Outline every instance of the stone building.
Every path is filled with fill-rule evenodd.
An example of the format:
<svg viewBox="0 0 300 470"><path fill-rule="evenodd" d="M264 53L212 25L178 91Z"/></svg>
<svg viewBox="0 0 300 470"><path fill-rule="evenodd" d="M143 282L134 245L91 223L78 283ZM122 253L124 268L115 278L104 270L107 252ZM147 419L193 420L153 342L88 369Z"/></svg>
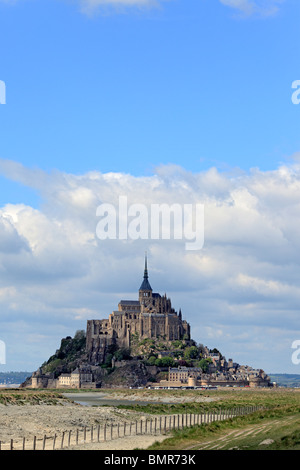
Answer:
<svg viewBox="0 0 300 470"><path fill-rule="evenodd" d="M77 368L70 373L61 373L56 379L53 374L43 374L41 368L34 372L31 377L31 381L28 386L32 388L72 388L76 389L85 388L94 388L98 385L93 381L93 374L91 368L83 365Z"/></svg>
<svg viewBox="0 0 300 470"><path fill-rule="evenodd" d="M58 378L56 382L56 387L59 388L85 388L85 387L89 388L93 388L95 385L93 381L93 375L89 367L81 367L76 369L69 374L65 373L61 374Z"/></svg>
<svg viewBox="0 0 300 470"><path fill-rule="evenodd" d="M241 366L235 363L236 367L234 373L226 368L222 368L214 373L204 373L201 368L193 367L169 367L168 380L161 380L160 382L149 384L149 388L180 388L193 387L197 388L206 387L245 387L245 386L253 388L258 387L268 387L272 386L269 376L261 369L257 370L247 366Z"/></svg>
<svg viewBox="0 0 300 470"><path fill-rule="evenodd" d="M178 368L172 367L174 368L169 368L168 379L168 383L175 385L188 384L190 379L197 379L201 378L202 373L202 369L201 368L193 367L176 367Z"/></svg>
<svg viewBox="0 0 300 470"><path fill-rule="evenodd" d="M118 310L114 311L110 314L108 319L98 320L87 320L86 346L89 363L96 364L103 362L109 346L116 345L120 348L130 348L132 334L138 334L139 339L148 338L162 338L166 340L190 340L190 325L182 318L181 309L178 314L171 305L171 300L165 295L154 293L148 279L147 258L145 258L145 262L144 277L138 293L138 300L121 300L118 305Z"/></svg>

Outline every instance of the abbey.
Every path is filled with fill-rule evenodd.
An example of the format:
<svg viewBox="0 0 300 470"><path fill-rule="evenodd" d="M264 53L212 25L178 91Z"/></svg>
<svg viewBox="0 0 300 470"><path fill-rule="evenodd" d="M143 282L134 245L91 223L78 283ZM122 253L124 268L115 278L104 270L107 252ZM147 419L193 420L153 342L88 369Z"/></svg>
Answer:
<svg viewBox="0 0 300 470"><path fill-rule="evenodd" d="M165 295L154 293L148 279L147 256L145 262L144 277L138 293L138 300L121 300L118 305L118 310L111 313L108 319L96 320L87 320L86 343L86 347L89 364L98 364L102 362L110 345L115 345L121 348L130 348L132 335L137 334L140 339L147 338L161 338L168 341L177 340L190 340L190 325L182 318L181 309L178 314L171 305L171 300Z"/></svg>

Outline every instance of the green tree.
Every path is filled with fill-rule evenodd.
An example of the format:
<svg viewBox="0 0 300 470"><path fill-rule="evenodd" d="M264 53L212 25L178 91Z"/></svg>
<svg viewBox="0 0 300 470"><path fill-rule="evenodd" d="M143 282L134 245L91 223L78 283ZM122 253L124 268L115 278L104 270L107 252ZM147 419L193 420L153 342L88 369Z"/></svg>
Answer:
<svg viewBox="0 0 300 470"><path fill-rule="evenodd" d="M210 362L211 364L211 359L210 361L207 359L201 359L199 362L199 366L205 374L208 370Z"/></svg>
<svg viewBox="0 0 300 470"><path fill-rule="evenodd" d="M130 350L126 348L122 348L116 351L115 351L114 355L115 359L119 361L123 360L127 360L131 358L130 354Z"/></svg>
<svg viewBox="0 0 300 470"><path fill-rule="evenodd" d="M169 356L167 356L165 357L156 359L155 364L156 365L159 367L170 367L174 366L175 362L173 358Z"/></svg>
<svg viewBox="0 0 300 470"><path fill-rule="evenodd" d="M148 365L155 365L155 363L157 359L157 357L152 355L152 357L151 355L147 361Z"/></svg>
<svg viewBox="0 0 300 470"><path fill-rule="evenodd" d="M186 348L184 353L184 357L186 360L191 359L196 359L198 356L198 348L196 346L193 346Z"/></svg>
<svg viewBox="0 0 300 470"><path fill-rule="evenodd" d="M113 356L112 354L107 354L105 358L105 360L103 364L100 366L103 368L111 368L112 364L112 360Z"/></svg>

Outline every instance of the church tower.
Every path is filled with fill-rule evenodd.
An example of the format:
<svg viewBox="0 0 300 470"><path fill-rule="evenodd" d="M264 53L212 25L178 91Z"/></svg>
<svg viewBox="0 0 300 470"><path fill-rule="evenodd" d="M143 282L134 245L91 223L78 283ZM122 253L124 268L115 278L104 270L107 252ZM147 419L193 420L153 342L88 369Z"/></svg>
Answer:
<svg viewBox="0 0 300 470"><path fill-rule="evenodd" d="M144 276L143 281L140 287L139 292L139 299L140 303L144 303L144 302L149 300L152 299L152 289L150 284L148 280L147 258L147 254L145 254L145 261Z"/></svg>

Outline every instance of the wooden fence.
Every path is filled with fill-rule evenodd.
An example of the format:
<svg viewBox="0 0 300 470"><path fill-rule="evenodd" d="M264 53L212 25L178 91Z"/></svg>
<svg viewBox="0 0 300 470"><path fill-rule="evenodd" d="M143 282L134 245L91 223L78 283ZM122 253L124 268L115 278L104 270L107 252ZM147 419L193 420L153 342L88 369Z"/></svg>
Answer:
<svg viewBox="0 0 300 470"><path fill-rule="evenodd" d="M158 435L165 434L175 429L181 429L188 427L210 423L252 413L263 408L256 406L250 406L248 407L240 407L232 409L216 410L200 414L173 414L149 418L145 417L135 421L114 423L108 422L90 427L84 427L79 429L66 431L50 436L45 435L41 437L35 436L29 439L24 438L16 440L0 441L0 450L56 450L73 447L95 442L104 442L125 437L143 435Z"/></svg>

